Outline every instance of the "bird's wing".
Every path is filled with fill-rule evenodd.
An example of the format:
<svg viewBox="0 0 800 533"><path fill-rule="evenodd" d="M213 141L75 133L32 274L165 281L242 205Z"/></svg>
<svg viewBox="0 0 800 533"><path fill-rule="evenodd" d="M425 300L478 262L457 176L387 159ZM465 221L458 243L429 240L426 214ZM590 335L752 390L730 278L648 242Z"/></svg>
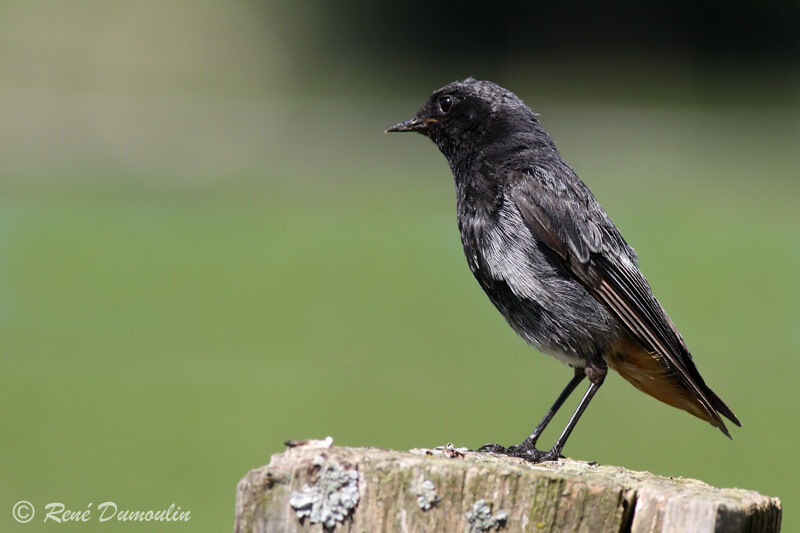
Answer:
<svg viewBox="0 0 800 533"><path fill-rule="evenodd" d="M558 179L553 173L538 167L532 167L528 172L511 172L508 183L509 191L526 225L535 237L554 253L563 264L584 286L590 293L624 324L631 334L648 350L654 353L670 371L690 390L710 416L712 423L729 435L717 411L736 424L740 425L734 414L703 381L681 336L653 294L646 280L637 267L635 253L626 243L617 229L586 186L570 173L570 180Z"/></svg>

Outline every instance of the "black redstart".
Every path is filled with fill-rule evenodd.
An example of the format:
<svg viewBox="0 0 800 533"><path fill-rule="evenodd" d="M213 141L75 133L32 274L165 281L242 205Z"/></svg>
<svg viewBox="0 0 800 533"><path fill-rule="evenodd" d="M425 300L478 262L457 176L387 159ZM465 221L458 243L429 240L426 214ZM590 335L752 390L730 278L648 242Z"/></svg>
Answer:
<svg viewBox="0 0 800 533"><path fill-rule="evenodd" d="M705 383L679 333L655 297L637 265L637 256L584 183L561 157L548 133L543 129L534 113L513 93L493 83L469 78L436 90L415 117L387 128L387 132L418 132L430 138L447 158L456 183L458 224L468 265L481 287L514 330L530 344L572 366L575 374L533 432L520 444L506 448L496 444L484 445L481 450L507 454L536 462L558 458L570 434L611 367L642 392L703 419L730 436L720 414L739 426L737 417ZM549 451L535 449L537 439L561 405L586 376L591 384L565 429Z"/></svg>

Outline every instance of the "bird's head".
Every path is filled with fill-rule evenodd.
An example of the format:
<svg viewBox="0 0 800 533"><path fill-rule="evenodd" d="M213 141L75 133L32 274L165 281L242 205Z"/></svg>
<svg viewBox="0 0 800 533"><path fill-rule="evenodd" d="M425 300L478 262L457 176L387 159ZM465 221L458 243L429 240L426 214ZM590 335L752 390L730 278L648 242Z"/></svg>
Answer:
<svg viewBox="0 0 800 533"><path fill-rule="evenodd" d="M513 93L492 82L467 78L466 80L453 82L433 92L428 100L414 117L390 126L385 132L415 132L423 134L433 140L448 158L465 145L476 146L502 138L506 134L536 124L536 117L525 104Z"/></svg>

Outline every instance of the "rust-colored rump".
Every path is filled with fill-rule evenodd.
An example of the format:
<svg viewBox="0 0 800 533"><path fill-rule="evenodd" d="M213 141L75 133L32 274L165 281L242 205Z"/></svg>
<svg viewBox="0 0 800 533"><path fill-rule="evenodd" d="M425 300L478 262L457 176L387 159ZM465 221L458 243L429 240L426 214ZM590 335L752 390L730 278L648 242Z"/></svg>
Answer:
<svg viewBox="0 0 800 533"><path fill-rule="evenodd" d="M686 411L718 427L717 422L707 413L700 402L661 361L657 355L645 349L635 340L629 339L614 346L605 357L607 364L638 389L669 405Z"/></svg>

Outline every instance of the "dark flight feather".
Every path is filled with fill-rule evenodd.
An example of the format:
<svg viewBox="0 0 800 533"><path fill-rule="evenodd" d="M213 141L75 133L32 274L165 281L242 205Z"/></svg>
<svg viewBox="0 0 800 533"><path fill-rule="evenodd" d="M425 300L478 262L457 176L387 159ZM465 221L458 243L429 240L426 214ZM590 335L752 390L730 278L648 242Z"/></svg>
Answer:
<svg viewBox="0 0 800 533"><path fill-rule="evenodd" d="M599 302L621 321L633 336L648 350L656 354L662 362L697 399L713 422L726 436L730 436L719 413L740 427L738 419L724 403L705 383L700 375L682 338L652 293L647 282L638 269L636 256L587 188L576 178L564 184L562 173L560 186L553 188L554 178L551 172L535 166L523 171L512 171L508 183L509 191L527 227L543 244L558 256L565 266Z"/></svg>

